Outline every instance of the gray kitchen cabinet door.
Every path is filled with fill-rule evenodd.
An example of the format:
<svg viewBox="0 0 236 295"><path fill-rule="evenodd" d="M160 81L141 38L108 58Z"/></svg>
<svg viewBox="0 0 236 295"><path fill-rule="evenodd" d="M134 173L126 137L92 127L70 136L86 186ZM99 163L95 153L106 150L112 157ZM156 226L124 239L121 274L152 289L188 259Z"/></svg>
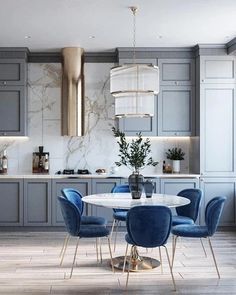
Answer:
<svg viewBox="0 0 236 295"><path fill-rule="evenodd" d="M61 193L61 189L66 188L73 188L79 191L82 195L83 196L91 194L91 179L59 179L55 180L55 178L52 182L52 225L55 226L64 226L64 221L61 212L60 205L57 198L62 195ZM85 204L83 215L87 214L87 207Z"/></svg>
<svg viewBox="0 0 236 295"><path fill-rule="evenodd" d="M113 187L121 184L121 179L119 178L113 178L109 179L92 179L92 194L110 193ZM113 219L113 211L111 208L107 208L93 205L88 205L89 211L89 215L101 216L107 219L109 225L112 225Z"/></svg>
<svg viewBox="0 0 236 295"><path fill-rule="evenodd" d="M222 226L235 226L236 224L236 179L234 178L201 178L200 181L200 185L203 191L204 195L203 214L200 215L202 216L201 223L203 224L205 223L204 216L205 207L210 200L217 196L224 196L227 198L224 207L222 215L219 224Z"/></svg>
<svg viewBox="0 0 236 295"><path fill-rule="evenodd" d="M26 80L27 65L24 59L0 59L0 86L2 85L6 86L7 85L11 86L16 85L22 85L22 86L26 84L27 78Z"/></svg>
<svg viewBox="0 0 236 295"><path fill-rule="evenodd" d="M26 135L26 121L27 111L26 113L27 105L27 101L25 89L23 86L0 86L0 135L15 136L22 136Z"/></svg>
<svg viewBox="0 0 236 295"><path fill-rule="evenodd" d="M0 182L0 226L22 226L23 224L23 180L11 179L1 179Z"/></svg>
<svg viewBox="0 0 236 295"><path fill-rule="evenodd" d="M200 83L236 83L236 58L233 56L201 56L200 59Z"/></svg>
<svg viewBox="0 0 236 295"><path fill-rule="evenodd" d="M128 136L136 136L137 133L141 131L144 136L156 136L157 134L157 96L155 96L154 99L155 108L155 112L153 117L141 118L143 117L125 118L120 118L116 119L117 121L117 127L122 131ZM141 64L150 64L154 65L158 64L156 59L138 59L137 58L136 63ZM119 62L120 65L125 64L132 64L134 60L130 59L120 59Z"/></svg>
<svg viewBox="0 0 236 295"><path fill-rule="evenodd" d="M235 143L236 137L236 122L235 118L236 114L235 91L235 84L229 84L219 85L215 84L201 84L200 105L200 155L201 153L200 162L200 172L205 176L234 176L236 171Z"/></svg>
<svg viewBox="0 0 236 295"><path fill-rule="evenodd" d="M188 86L164 86L160 88L160 92L158 96L158 136L190 136L194 134L194 121L195 117L194 113L195 103L195 94L194 87Z"/></svg>
<svg viewBox="0 0 236 295"><path fill-rule="evenodd" d="M195 85L195 63L194 59L158 59L158 65L160 73L160 85L168 86Z"/></svg>
<svg viewBox="0 0 236 295"><path fill-rule="evenodd" d="M160 183L160 190L161 194L167 194L176 195L182 190L190 188L199 188L199 180L196 178L161 178Z"/></svg>
<svg viewBox="0 0 236 295"><path fill-rule="evenodd" d="M52 222L51 221L51 180L41 179L25 179L24 182L24 226L50 226Z"/></svg>

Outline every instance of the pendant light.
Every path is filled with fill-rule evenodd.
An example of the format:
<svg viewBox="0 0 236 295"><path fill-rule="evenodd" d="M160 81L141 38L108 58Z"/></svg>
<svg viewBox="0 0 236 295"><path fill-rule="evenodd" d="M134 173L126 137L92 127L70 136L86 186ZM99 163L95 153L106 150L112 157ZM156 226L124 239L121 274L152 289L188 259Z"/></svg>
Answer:
<svg viewBox="0 0 236 295"><path fill-rule="evenodd" d="M159 71L158 67L148 64L140 64L136 63L135 51L136 41L136 17L137 7L130 7L133 14L133 63L115 67L111 69L110 74L110 90L111 94L115 97L115 117L147 117L154 116L155 111L154 106L154 100L159 91Z"/></svg>

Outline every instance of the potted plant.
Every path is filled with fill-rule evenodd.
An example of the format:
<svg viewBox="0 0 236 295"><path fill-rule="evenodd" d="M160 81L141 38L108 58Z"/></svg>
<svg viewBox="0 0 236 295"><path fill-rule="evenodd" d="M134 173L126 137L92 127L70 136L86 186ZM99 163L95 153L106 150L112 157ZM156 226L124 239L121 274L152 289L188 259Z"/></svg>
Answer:
<svg viewBox="0 0 236 295"><path fill-rule="evenodd" d="M126 139L125 134L119 130L113 127L112 130L115 137L118 138L117 142L119 146L119 152L118 156L120 157L120 161L114 163L118 166L125 165L134 172L129 177L129 182L132 198L136 199L140 198L142 193L143 187L143 180L144 180L143 176L138 172L146 166L156 166L159 162L152 160L154 159L148 155L151 153L151 144L149 138L143 139L141 132L137 134L137 138L132 140L129 144Z"/></svg>
<svg viewBox="0 0 236 295"><path fill-rule="evenodd" d="M184 160L185 153L183 152L181 148L173 147L175 148L169 149L166 153L167 159L169 159L173 161L173 172L175 173L179 173L180 171L180 161L183 160Z"/></svg>

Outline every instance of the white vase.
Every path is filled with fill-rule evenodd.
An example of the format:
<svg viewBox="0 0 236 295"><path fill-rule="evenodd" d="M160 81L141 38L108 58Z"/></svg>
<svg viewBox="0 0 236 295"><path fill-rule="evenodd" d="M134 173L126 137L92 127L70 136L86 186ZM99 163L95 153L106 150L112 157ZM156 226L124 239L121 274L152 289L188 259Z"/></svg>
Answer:
<svg viewBox="0 0 236 295"><path fill-rule="evenodd" d="M180 160L173 160L173 173L180 173Z"/></svg>

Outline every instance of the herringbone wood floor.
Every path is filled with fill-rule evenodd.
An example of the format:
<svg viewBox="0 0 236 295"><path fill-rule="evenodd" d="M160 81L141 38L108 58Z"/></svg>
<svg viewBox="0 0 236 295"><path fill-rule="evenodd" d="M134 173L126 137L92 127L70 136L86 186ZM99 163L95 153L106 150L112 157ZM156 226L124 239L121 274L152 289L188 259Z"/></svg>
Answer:
<svg viewBox="0 0 236 295"><path fill-rule="evenodd" d="M236 232L217 232L212 241L222 278L218 280L208 246L206 242L208 256L205 257L199 241L194 239L183 239L177 248L174 272L177 287L177 291L173 293L173 287L164 251L162 251L164 273L161 274L160 268L149 271L137 273L131 273L127 291L125 287L126 274L117 271L114 275L108 265L109 254L106 239L103 243L103 264L97 264L96 257L95 244L93 240L81 240L78 252L77 262L72 279L67 278L69 273L74 251L75 240L70 241L67 253L62 267L59 266L59 253L65 236L64 232L0 232L0 294L98 294L198 294L236 294ZM124 233L120 232L118 238L117 251L112 255L117 256L123 255L125 250ZM140 249L140 253L146 256L159 257L158 249L150 250ZM171 238L167 245L171 255Z"/></svg>

